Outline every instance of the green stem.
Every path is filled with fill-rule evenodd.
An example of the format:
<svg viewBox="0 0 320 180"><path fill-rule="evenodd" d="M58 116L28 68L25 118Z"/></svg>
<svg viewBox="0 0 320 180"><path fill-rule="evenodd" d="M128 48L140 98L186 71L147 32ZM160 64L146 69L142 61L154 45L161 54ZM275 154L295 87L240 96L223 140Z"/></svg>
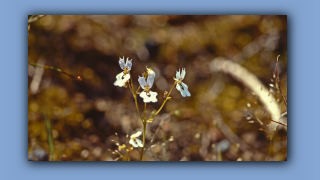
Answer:
<svg viewBox="0 0 320 180"><path fill-rule="evenodd" d="M130 157L131 145L129 146L128 155L128 161L130 161Z"/></svg>
<svg viewBox="0 0 320 180"><path fill-rule="evenodd" d="M136 94L137 94L140 88L140 84L136 92Z"/></svg>
<svg viewBox="0 0 320 180"><path fill-rule="evenodd" d="M62 73L72 78L76 79L80 81L82 81L82 77L80 76L74 76L58 68L53 67L53 66L44 65L40 65L34 62L28 60L28 63L32 66L41 68L54 70L58 72Z"/></svg>
<svg viewBox="0 0 320 180"><path fill-rule="evenodd" d="M146 121L144 121L143 124L143 147L142 148L140 157L140 161L142 161L143 153L144 153L145 141L146 126Z"/></svg>
<svg viewBox="0 0 320 180"><path fill-rule="evenodd" d="M165 104L168 99L168 98L172 91L174 86L175 86L177 82L176 80L172 87L170 91L166 97L166 98L162 105L159 109L148 121L152 119L161 111Z"/></svg>
<svg viewBox="0 0 320 180"><path fill-rule="evenodd" d="M146 113L146 104L145 102L144 113L144 119L145 121Z"/></svg>
<svg viewBox="0 0 320 180"><path fill-rule="evenodd" d="M142 123L143 123L143 146L141 151L140 160L141 162L142 160L143 155L145 144L145 140L146 126L146 118L145 120L146 114L146 104L145 102L144 111L144 115Z"/></svg>
<svg viewBox="0 0 320 180"><path fill-rule="evenodd" d="M137 110L140 120L142 121L142 118L140 114L139 108L137 102L137 92L135 92L133 85L132 77L130 73L130 76L132 89L130 88L131 92L132 91L134 99L135 99L136 110ZM130 82L129 85L130 86Z"/></svg>
<svg viewBox="0 0 320 180"><path fill-rule="evenodd" d="M137 98L135 93L134 95L135 103L138 114L140 119L142 120L139 109L137 102Z"/></svg>

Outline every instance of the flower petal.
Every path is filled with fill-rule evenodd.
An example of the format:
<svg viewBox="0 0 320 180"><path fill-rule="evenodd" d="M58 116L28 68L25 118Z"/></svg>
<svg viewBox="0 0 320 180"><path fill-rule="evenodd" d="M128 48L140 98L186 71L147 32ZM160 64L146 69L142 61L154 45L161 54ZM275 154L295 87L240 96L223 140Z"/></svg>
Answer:
<svg viewBox="0 0 320 180"><path fill-rule="evenodd" d="M116 86L123 87L125 85L126 81L128 81L130 78L130 74L128 74L124 75L124 72L119 73L116 77L117 80L114 82L115 87Z"/></svg>
<svg viewBox="0 0 320 180"><path fill-rule="evenodd" d="M114 83L115 86L123 87L125 83L124 81L120 80L116 80Z"/></svg>
<svg viewBox="0 0 320 180"><path fill-rule="evenodd" d="M188 86L184 83L183 82L181 83L184 89L185 95L189 97L191 96L191 94L188 90Z"/></svg>
<svg viewBox="0 0 320 180"><path fill-rule="evenodd" d="M125 66L130 72L132 65L132 61L131 59L130 61L128 56Z"/></svg>
<svg viewBox="0 0 320 180"><path fill-rule="evenodd" d="M181 75L180 77L180 68L179 71L176 71L176 79L180 79Z"/></svg>
<svg viewBox="0 0 320 180"><path fill-rule="evenodd" d="M143 98L143 99L148 97L145 91L143 91L140 93L140 97Z"/></svg>
<svg viewBox="0 0 320 180"><path fill-rule="evenodd" d="M129 143L134 147L138 147L138 144L132 139L130 139Z"/></svg>
<svg viewBox="0 0 320 180"><path fill-rule="evenodd" d="M149 90L152 86L154 81L154 77L150 76L148 76L147 81L147 85L149 86Z"/></svg>
<svg viewBox="0 0 320 180"><path fill-rule="evenodd" d="M146 95L148 94L144 91L140 93L140 97L144 99L142 100L146 103L153 102L157 102L157 98L155 97L159 94L156 92L149 91L149 95Z"/></svg>
<svg viewBox="0 0 320 180"><path fill-rule="evenodd" d="M149 69L148 70L148 76L155 77L155 72L153 70Z"/></svg>
<svg viewBox="0 0 320 180"><path fill-rule="evenodd" d="M123 82L122 76L123 78L124 72L122 72L120 73L116 76L116 80L117 79L114 83L115 86L123 87L125 82L124 80Z"/></svg>
<svg viewBox="0 0 320 180"><path fill-rule="evenodd" d="M143 147L142 141L138 139L136 139L136 142L138 146Z"/></svg>
<svg viewBox="0 0 320 180"><path fill-rule="evenodd" d="M140 75L138 81L140 85L144 90L145 88L143 87L147 85L146 81L144 77L140 77Z"/></svg>
<svg viewBox="0 0 320 180"><path fill-rule="evenodd" d="M182 81L184 78L186 73L185 68L183 68L181 74Z"/></svg>
<svg viewBox="0 0 320 180"><path fill-rule="evenodd" d="M141 135L142 133L143 132L140 131L136 132L136 133L131 135L130 138L137 137Z"/></svg>
<svg viewBox="0 0 320 180"><path fill-rule="evenodd" d="M180 92L183 97L186 97L189 96L187 97L191 96L190 92L188 90L188 86L184 83L182 81L181 85L177 83L176 87L179 92L180 90ZM183 89L181 87L182 85Z"/></svg>
<svg viewBox="0 0 320 180"><path fill-rule="evenodd" d="M124 74L124 72L119 73L116 77L117 81L118 79L121 80Z"/></svg>
<svg viewBox="0 0 320 180"><path fill-rule="evenodd" d="M124 57L119 59L119 64L122 69L126 68L125 67L125 64Z"/></svg>
<svg viewBox="0 0 320 180"><path fill-rule="evenodd" d="M144 90L141 94L140 92L140 97L142 97L144 102L146 103L153 102L157 102L157 98L155 97L159 94L156 92L149 91L149 95L147 95L147 94Z"/></svg>
<svg viewBox="0 0 320 180"><path fill-rule="evenodd" d="M130 74L127 74L123 76L123 81L125 82L129 80L130 78Z"/></svg>

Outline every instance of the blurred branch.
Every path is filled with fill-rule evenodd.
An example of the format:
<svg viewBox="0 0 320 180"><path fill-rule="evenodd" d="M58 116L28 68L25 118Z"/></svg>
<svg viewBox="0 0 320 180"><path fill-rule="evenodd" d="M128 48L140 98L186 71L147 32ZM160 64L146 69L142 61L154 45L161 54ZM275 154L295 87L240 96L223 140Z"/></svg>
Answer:
<svg viewBox="0 0 320 180"><path fill-rule="evenodd" d="M165 120L171 116L174 112L175 111L172 111L165 116L166 117L161 118L160 122L159 123L158 127L155 132L151 139L149 146L149 147L145 152L149 150L151 147L154 140L154 139L162 128L162 127L164 120Z"/></svg>
<svg viewBox="0 0 320 180"><path fill-rule="evenodd" d="M231 129L223 120L219 112L217 111L215 111L213 115L212 113L212 118L217 122L219 126L219 130L232 142L236 144L237 142L240 146L238 147L244 152L248 150L250 150L258 152L262 154L265 154L251 147L234 133Z"/></svg>
<svg viewBox="0 0 320 180"><path fill-rule="evenodd" d="M270 94L267 87L265 87L257 77L246 69L238 64L233 62L229 60L219 59L215 58L210 64L210 68L211 72L216 72L214 71L223 72L229 74L242 83L247 87L253 91L268 110L270 112L272 119L278 122L280 122L281 117L280 115L281 113L280 108L274 97ZM275 129L278 125L278 123L272 122L270 122L268 126L269 126L269 132L272 133L273 129Z"/></svg>
<svg viewBox="0 0 320 180"><path fill-rule="evenodd" d="M270 32L269 34L264 34L260 36L254 40L242 49L243 50L232 58L234 60L238 63L241 64L245 62L245 60L249 59L250 58L257 53L262 50L265 49L264 51L272 51L275 49L280 37L278 30L275 28L273 28Z"/></svg>
<svg viewBox="0 0 320 180"><path fill-rule="evenodd" d="M77 80L82 81L82 77L80 76L75 76L68 73L58 68L56 68L52 66L42 65L44 64L43 61L40 61L40 63L37 63L30 61L27 62L32 66L36 67L36 69L40 68L47 69L55 70L56 71L66 75ZM43 69L42 72L43 74Z"/></svg>
<svg viewBox="0 0 320 180"><path fill-rule="evenodd" d="M44 59L39 59L37 66L36 65L32 65L36 68L35 69L33 75L32 80L30 84L30 93L33 94L37 93L40 86L40 85L44 71L44 69L40 67L43 66L43 65L45 61ZM29 63L31 66L32 64L30 64L30 61L29 62ZM34 64L36 64L35 62Z"/></svg>
<svg viewBox="0 0 320 180"><path fill-rule="evenodd" d="M281 89L279 78L278 71L277 72L278 66L278 59L280 55L277 56L277 61L276 65L275 74L278 87L283 99L286 106L287 108L287 102L286 98L285 98L283 93Z"/></svg>

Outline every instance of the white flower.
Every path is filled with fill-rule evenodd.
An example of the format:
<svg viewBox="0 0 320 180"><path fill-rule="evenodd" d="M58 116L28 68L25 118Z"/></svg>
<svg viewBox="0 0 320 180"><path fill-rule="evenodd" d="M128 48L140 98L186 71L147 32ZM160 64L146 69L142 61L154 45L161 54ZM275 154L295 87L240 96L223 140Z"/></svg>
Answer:
<svg viewBox="0 0 320 180"><path fill-rule="evenodd" d="M181 74L180 73L180 68L179 71L176 72L176 78L174 78L177 82L176 87L179 92L180 90L181 95L184 97L189 96L187 97L191 96L190 92L188 90L188 86L184 83L182 81L184 78L186 73L185 68L183 68Z"/></svg>
<svg viewBox="0 0 320 180"><path fill-rule="evenodd" d="M155 75L155 72L151 69L153 68L149 68L145 67L147 68L147 72L148 76L152 76L154 79Z"/></svg>
<svg viewBox="0 0 320 180"><path fill-rule="evenodd" d="M138 132L130 136L130 140L129 143L134 147L140 147L138 146L143 147L142 141L136 138L142 134L141 130L140 132L139 130Z"/></svg>
<svg viewBox="0 0 320 180"><path fill-rule="evenodd" d="M151 102L157 102L157 98L156 97L158 94L159 93L150 91L150 89L152 86L154 81L154 77L152 76L148 76L147 83L144 77L140 77L140 75L138 80L140 85L140 86L145 90L140 93L140 97L144 99L142 100L146 103Z"/></svg>
<svg viewBox="0 0 320 180"><path fill-rule="evenodd" d="M132 65L132 60L128 60L130 59L128 57L126 62L125 64L124 58L125 57L121 58L120 57L119 64L120 66L124 71L118 74L116 77L117 80L114 83L115 86L123 87L125 84L130 78L130 72Z"/></svg>

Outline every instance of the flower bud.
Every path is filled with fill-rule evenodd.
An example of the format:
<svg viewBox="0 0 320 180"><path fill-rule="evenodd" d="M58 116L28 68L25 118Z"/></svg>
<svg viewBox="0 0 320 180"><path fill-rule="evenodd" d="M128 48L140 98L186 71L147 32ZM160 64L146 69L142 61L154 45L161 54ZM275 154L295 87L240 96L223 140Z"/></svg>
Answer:
<svg viewBox="0 0 320 180"><path fill-rule="evenodd" d="M168 94L168 92L166 90L163 95L163 97L165 100Z"/></svg>

